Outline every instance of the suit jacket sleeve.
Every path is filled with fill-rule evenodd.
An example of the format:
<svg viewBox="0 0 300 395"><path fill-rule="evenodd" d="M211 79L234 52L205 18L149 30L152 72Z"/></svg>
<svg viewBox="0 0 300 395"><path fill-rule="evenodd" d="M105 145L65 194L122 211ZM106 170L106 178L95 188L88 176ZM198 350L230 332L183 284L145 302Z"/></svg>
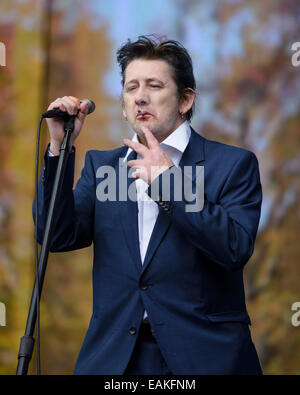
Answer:
<svg viewBox="0 0 300 395"><path fill-rule="evenodd" d="M228 270L237 270L244 266L253 253L255 240L259 222L262 199L262 194L258 162L255 155L251 151L244 150L239 158L234 164L228 177L222 188L217 202L208 201L204 189L204 201L202 205L202 209L197 212L187 212L186 208L190 201L186 201L182 190L183 200L175 200L174 193L175 189L174 178L170 177L170 200L163 203L161 196L163 175L172 169L172 167L155 179L148 189L148 195L157 201L166 214L171 216L173 223L183 231L193 245L200 249L207 257ZM195 180L192 188L195 190ZM157 191L153 195L153 188ZM183 185L185 176L183 173Z"/></svg>
<svg viewBox="0 0 300 395"><path fill-rule="evenodd" d="M65 176L55 218L54 220L50 245L50 251L54 252L61 251L67 251L87 247L92 243L93 237L93 225L95 198L94 174L89 152L86 155L85 164L75 190L73 192L75 152L74 149L68 159ZM42 172L38 186L38 243L42 242L53 185L59 158L60 157L49 157L46 151ZM33 217L35 221L35 200L33 206Z"/></svg>

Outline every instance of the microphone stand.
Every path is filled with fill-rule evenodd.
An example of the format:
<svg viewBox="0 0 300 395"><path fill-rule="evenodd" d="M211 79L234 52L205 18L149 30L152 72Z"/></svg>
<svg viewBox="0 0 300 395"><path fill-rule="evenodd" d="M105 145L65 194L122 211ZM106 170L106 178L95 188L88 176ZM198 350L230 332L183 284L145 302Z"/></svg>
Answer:
<svg viewBox="0 0 300 395"><path fill-rule="evenodd" d="M18 356L18 363L16 375L26 375L28 371L28 367L31 359L34 346L34 336L33 338L37 316L37 301L40 299L45 274L50 247L50 239L53 221L63 182L66 168L67 161L69 156L69 145L70 137L74 129L75 116L71 116L67 115L64 119L64 126L65 136L60 149L60 154L52 193L47 217L44 235L39 258L38 267L38 276L35 280L26 327L24 336L20 339L20 346ZM38 226L37 222L34 226Z"/></svg>

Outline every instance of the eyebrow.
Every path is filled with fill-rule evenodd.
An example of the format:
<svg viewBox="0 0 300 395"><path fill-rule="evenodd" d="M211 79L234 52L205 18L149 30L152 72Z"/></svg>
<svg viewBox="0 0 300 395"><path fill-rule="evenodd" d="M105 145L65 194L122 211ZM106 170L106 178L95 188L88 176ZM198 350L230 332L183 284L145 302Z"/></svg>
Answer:
<svg viewBox="0 0 300 395"><path fill-rule="evenodd" d="M159 84L165 85L165 83L159 79L157 78L147 78L146 81L147 83L156 82L161 83ZM140 82L136 79L133 79L131 80L127 82L126 82L124 86L126 86L133 83L137 83Z"/></svg>

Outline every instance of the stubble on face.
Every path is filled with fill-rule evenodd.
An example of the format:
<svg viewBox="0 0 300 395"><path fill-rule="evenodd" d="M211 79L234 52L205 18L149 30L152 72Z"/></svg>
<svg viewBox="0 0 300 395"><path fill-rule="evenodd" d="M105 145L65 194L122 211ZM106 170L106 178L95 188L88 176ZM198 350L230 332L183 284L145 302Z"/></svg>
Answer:
<svg viewBox="0 0 300 395"><path fill-rule="evenodd" d="M178 90L172 75L171 66L164 61L158 60L150 60L138 59L132 61L127 67L125 77L126 75L123 93L123 112L126 116L132 128L143 142L146 140L142 131L142 125L147 126L160 143L179 126L182 122L179 116L179 105ZM138 103L139 99L145 99L145 104L140 108L154 114L148 119L137 119L136 117L139 106ZM146 81L161 81L161 86L158 88L153 88L150 82ZM142 95L138 90L143 90ZM128 85L132 90L128 91Z"/></svg>
<svg viewBox="0 0 300 395"><path fill-rule="evenodd" d="M163 139L164 134L159 127L149 127L149 129L151 132L156 138L159 141ZM146 139L144 134L141 129L141 126L136 125L135 128L133 128L139 139L142 143L146 142Z"/></svg>

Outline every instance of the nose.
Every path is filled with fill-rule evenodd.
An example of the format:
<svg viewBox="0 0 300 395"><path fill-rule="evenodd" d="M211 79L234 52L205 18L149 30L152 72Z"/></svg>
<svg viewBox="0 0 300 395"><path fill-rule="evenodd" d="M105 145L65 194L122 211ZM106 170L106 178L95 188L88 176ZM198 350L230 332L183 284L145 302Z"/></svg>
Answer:
<svg viewBox="0 0 300 395"><path fill-rule="evenodd" d="M135 100L136 105L140 107L141 107L145 106L149 104L149 99L146 93L145 88L144 90L141 86L140 89L138 89Z"/></svg>
<svg viewBox="0 0 300 395"><path fill-rule="evenodd" d="M147 105L147 101L143 99L136 99L136 104L140 107Z"/></svg>

